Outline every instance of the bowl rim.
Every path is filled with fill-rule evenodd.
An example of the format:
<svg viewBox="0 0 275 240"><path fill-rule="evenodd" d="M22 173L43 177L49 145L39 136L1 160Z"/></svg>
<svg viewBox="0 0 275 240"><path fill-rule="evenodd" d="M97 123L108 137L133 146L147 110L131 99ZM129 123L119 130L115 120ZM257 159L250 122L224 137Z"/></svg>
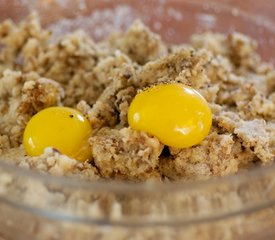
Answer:
<svg viewBox="0 0 275 240"><path fill-rule="evenodd" d="M113 181L104 181L100 180L96 181L89 181L81 179L75 179L71 177L57 176L47 174L43 174L33 170L17 167L0 159L0 170L3 169L17 177L21 177L34 180L38 180L45 184L56 186L56 184L61 187L85 190L113 193L140 193L145 194L164 193L164 194L176 192L176 193L200 190L204 190L208 187L211 188L221 186L224 184L230 184L231 187L243 183L249 182L252 178L255 180L275 172L275 162L268 166L255 168L245 172L240 172L229 176L211 178L207 180L200 180L192 182L169 182L165 183L149 182L140 183ZM262 201L245 205L240 208L221 212L216 211L212 214L192 216L188 218L176 218L172 215L165 219L152 219L145 216L137 217L126 216L120 219L111 219L105 216L101 217L81 216L75 214L64 210L56 210L43 207L37 207L20 202L1 193L0 196L0 202L19 210L27 211L27 212L50 220L76 223L81 224L91 224L103 226L136 227L140 227L144 228L151 227L158 227L162 226L169 227L187 226L195 224L208 223L226 219L245 214L250 214L271 207L275 205L275 198L268 199L263 196Z"/></svg>
<svg viewBox="0 0 275 240"><path fill-rule="evenodd" d="M153 181L137 182L101 179L90 180L67 176L58 176L21 167L20 167L0 158L0 169L2 169L17 176L29 178L41 181L48 184L59 184L65 187L72 188L77 188L90 189L104 191L104 190L112 192L138 192L142 191L149 192L163 192L161 193L179 191L193 191L197 189L209 186L218 186L229 182L232 184L236 184L247 181L252 178L259 178L267 175L272 172L275 172L275 161L266 166L258 166L248 170L243 170L230 175L215 177L211 177L208 179L204 179L193 181L158 182Z"/></svg>

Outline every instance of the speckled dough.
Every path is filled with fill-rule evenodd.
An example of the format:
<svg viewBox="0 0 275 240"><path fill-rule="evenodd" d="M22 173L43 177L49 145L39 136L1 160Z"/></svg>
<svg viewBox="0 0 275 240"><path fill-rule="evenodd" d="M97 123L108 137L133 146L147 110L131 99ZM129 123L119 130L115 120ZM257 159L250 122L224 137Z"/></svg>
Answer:
<svg viewBox="0 0 275 240"><path fill-rule="evenodd" d="M257 42L239 33L224 35L211 32L192 36L189 45L175 46L166 46L158 35L153 33L138 20L124 33L115 33L102 42L96 43L82 30L63 36L56 41L50 41L51 33L42 29L36 15L32 14L24 21L16 25L8 20L0 24L0 152L2 156L20 166L60 176L64 175L94 180L102 178L119 179L135 181L165 181L206 179L212 176L224 176L258 165L267 164L275 160L275 71L272 66L262 61L257 53ZM184 149L169 148L147 133L135 131L128 126L127 113L129 105L136 94L144 88L163 82L180 82L194 87L208 100L213 113L213 125L209 134L199 145ZM59 105L74 107L81 111L90 121L94 130L89 142L94 157L85 163L80 163L61 154L53 149L47 149L41 157L30 157L26 155L22 146L22 135L27 122L36 113L44 108Z"/></svg>

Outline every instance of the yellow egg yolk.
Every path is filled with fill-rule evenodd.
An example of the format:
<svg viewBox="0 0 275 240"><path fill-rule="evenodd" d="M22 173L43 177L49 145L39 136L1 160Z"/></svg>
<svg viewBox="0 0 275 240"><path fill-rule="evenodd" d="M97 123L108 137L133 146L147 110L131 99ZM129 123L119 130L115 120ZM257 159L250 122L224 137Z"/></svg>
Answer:
<svg viewBox="0 0 275 240"><path fill-rule="evenodd" d="M197 91L192 88L179 83L174 83L172 84L160 84L147 89L137 94L130 105L128 112L128 121L131 128L138 130L144 131L156 137L164 144L171 147L182 148L190 147L200 143L208 134L212 123L212 114L207 102Z"/></svg>
<svg viewBox="0 0 275 240"><path fill-rule="evenodd" d="M80 161L84 161L91 158L91 149L88 142L88 139L92 131L90 123L81 113L74 109L66 107L51 107L43 110L34 115L28 123L24 131L23 142L24 147L28 155L33 156L37 156L43 153L45 148L50 147L55 148L63 154Z"/></svg>

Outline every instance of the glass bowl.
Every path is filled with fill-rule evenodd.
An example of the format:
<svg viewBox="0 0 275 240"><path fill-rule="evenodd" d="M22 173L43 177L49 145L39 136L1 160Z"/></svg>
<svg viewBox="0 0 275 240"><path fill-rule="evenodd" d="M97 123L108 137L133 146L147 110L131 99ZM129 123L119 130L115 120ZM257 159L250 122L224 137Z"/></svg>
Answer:
<svg viewBox="0 0 275 240"><path fill-rule="evenodd" d="M51 176L16 167L0 160L0 239L54 239L71 240L82 239L145 239L275 239L275 166L272 165L222 178L215 178L205 181L160 184L154 183L137 184L124 182L90 182L68 178ZM236 31L244 33L256 39L259 43L259 51L263 59L274 63L275 35L275 20L273 13L275 2L271 0L262 1L252 0L242 1L226 0L222 1L186 0L143 0L139 1L129 0L107 0L101 1L75 0L0 0L0 21L9 18L18 21L28 15L34 9L41 15L43 25L53 30L56 36L81 28L85 30L96 40L100 40L113 31L126 29L136 18L140 18L156 32L160 34L167 43L182 43L187 42L191 34L210 30L225 33Z"/></svg>

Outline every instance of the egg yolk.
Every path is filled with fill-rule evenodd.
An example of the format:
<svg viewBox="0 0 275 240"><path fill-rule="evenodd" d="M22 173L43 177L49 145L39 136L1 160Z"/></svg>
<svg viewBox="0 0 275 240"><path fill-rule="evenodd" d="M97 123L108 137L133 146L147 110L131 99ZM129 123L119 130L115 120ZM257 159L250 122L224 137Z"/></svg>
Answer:
<svg viewBox="0 0 275 240"><path fill-rule="evenodd" d="M30 156L37 156L42 154L45 148L50 147L55 148L63 154L80 161L84 161L91 158L91 149L88 142L88 139L92 131L90 123L81 113L74 109L66 107L51 107L43 110L34 115L28 123L25 129L23 139L23 144L26 151Z"/></svg>
<svg viewBox="0 0 275 240"><path fill-rule="evenodd" d="M131 128L144 131L156 137L164 144L171 147L182 148L186 148L200 143L208 134L212 123L212 114L207 102L202 95L192 88L179 83L175 83L171 84L160 84L147 89L136 95L131 104L128 111L128 121Z"/></svg>

